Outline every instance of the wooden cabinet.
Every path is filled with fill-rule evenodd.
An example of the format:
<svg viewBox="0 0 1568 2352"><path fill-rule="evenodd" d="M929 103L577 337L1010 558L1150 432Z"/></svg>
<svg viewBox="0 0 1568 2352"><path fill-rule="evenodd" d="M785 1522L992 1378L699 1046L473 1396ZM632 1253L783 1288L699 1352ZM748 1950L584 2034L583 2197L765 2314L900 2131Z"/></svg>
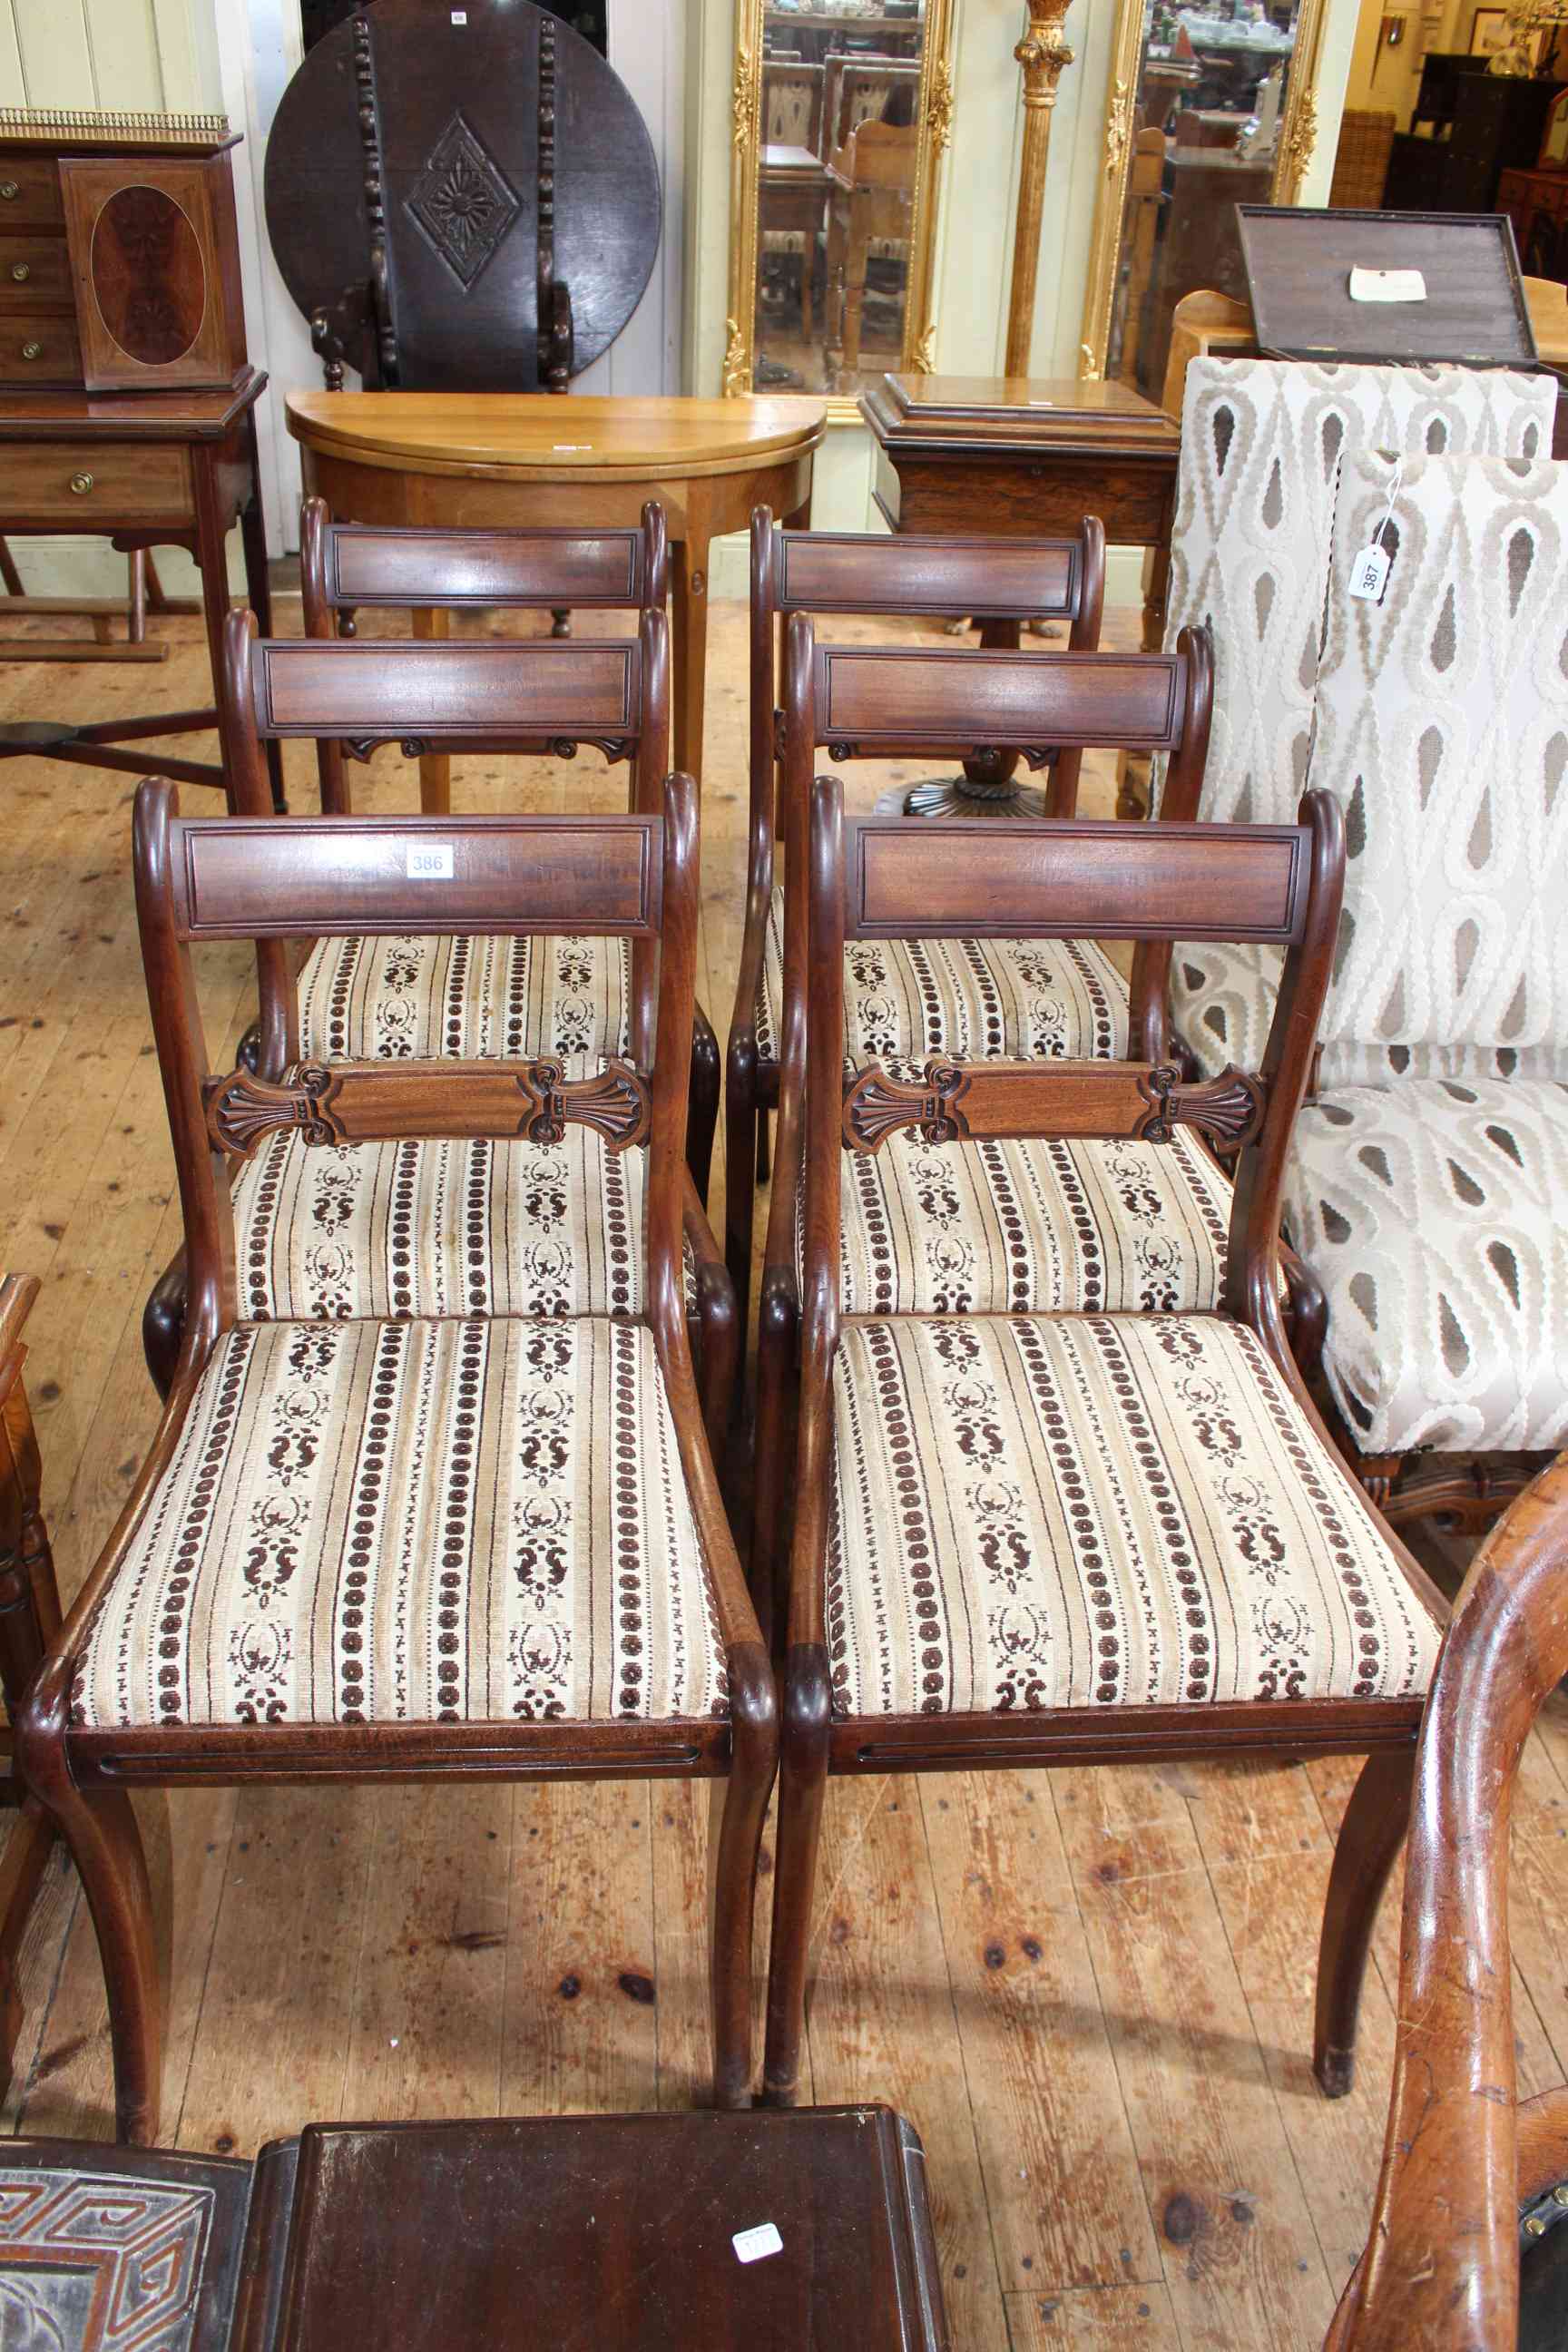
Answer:
<svg viewBox="0 0 1568 2352"><path fill-rule="evenodd" d="M1496 205L1511 220L1522 266L1527 274L1561 282L1568 278L1568 169L1520 170L1503 172L1499 184Z"/></svg>
<svg viewBox="0 0 1568 2352"><path fill-rule="evenodd" d="M232 389L245 374L246 351L229 150L235 143L222 117L75 117L0 110L0 389L84 388L92 391Z"/></svg>

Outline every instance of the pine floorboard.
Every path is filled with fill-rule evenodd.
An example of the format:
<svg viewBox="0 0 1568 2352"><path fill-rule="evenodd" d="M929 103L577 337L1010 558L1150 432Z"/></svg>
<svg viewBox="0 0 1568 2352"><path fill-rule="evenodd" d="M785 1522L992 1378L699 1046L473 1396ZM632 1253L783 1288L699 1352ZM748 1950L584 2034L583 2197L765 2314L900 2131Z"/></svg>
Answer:
<svg viewBox="0 0 1568 2352"><path fill-rule="evenodd" d="M1356 2255L1378 2158L1393 2031L1397 1910L1386 1905L1366 1993L1361 2081L1345 2102L1322 2102L1307 2067L1319 1908L1353 1763L850 1780L831 1784L818 1897L806 2087L817 2100L892 2099L925 2137L948 2309L963 2352L1239 2352L1317 2343ZM140 1800L170 1945L163 2137L187 2148L245 2153L308 2119L682 2106L704 2077L707 1790L675 1783L595 1787L180 1791ZM157 1417L139 1345L142 1300L179 1242L177 1204L141 975L128 868L130 788L110 773L17 760L0 775L0 1264L41 1276L27 1370L45 1460L45 1501L68 1601L111 1526ZM0 2129L105 2137L111 2128L107 2028L92 1932L68 1863L56 1854L26 1938L24 2032ZM1568 1706L1554 1700L1531 1748L1518 1794L1513 1917L1521 2088L1563 2082L1568 2059ZM700 986L721 1044L729 1024L744 886L745 614L718 604L710 630ZM159 668L0 666L0 719L192 706L207 695L196 624L157 621L172 657ZM623 780L589 754L568 782L538 763L454 762L455 805L615 808ZM206 951L197 970L214 1052L232 1047L250 1010L248 960L231 947ZM360 807L415 806L411 772L394 750L351 773ZM288 748L293 804L314 806L312 754ZM1090 755L1082 805L1110 810L1110 767ZM851 771L857 806L903 771ZM1137 615L1114 614L1107 640L1133 645ZM722 1127L712 1222L722 1231Z"/></svg>

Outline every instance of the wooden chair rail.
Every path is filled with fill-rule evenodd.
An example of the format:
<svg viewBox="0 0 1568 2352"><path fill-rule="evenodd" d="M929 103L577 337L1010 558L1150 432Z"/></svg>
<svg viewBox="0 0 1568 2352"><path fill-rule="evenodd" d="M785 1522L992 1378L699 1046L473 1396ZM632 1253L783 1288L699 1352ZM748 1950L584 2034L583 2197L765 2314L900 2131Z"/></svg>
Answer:
<svg viewBox="0 0 1568 2352"><path fill-rule="evenodd" d="M374 641L258 640L249 673L256 723L262 735L379 739L426 732L466 742L509 730L560 739L635 738L642 731L641 645L636 640Z"/></svg>
<svg viewBox="0 0 1568 2352"><path fill-rule="evenodd" d="M567 598L574 609L663 608L668 593L668 546L663 509L652 500L644 507L640 529L588 531L564 528L468 530L332 523L324 499L307 500L303 514L301 572L306 593L308 635L313 614L367 605L425 606L434 598L443 607L497 605L554 610Z"/></svg>
<svg viewBox="0 0 1568 2352"><path fill-rule="evenodd" d="M660 819L647 815L607 816L176 819L169 825L168 889L176 936L188 940L483 931L526 937L558 932L655 937L661 924Z"/></svg>
<svg viewBox="0 0 1568 2352"><path fill-rule="evenodd" d="M1185 1083L1175 1066L1130 1062L1048 1060L1026 1063L947 1063L932 1059L919 1082L898 1078L873 1063L846 1080L842 1118L843 1143L851 1150L875 1153L893 1134L916 1129L928 1144L982 1139L1099 1139L1168 1142L1177 1124L1194 1127L1216 1149L1232 1150L1252 1140L1262 1127L1268 1092L1264 1081L1230 1065L1222 1076L1197 1083Z"/></svg>
<svg viewBox="0 0 1568 2352"><path fill-rule="evenodd" d="M420 1061L300 1066L281 1084L269 1084L241 1066L226 1076L209 1079L203 1091L208 1132L215 1150L247 1159L265 1139L281 1130L295 1131L309 1145L339 1145L370 1140L520 1139L541 1144L559 1144L568 1124L583 1124L600 1135L613 1152L647 1140L652 1108L648 1081L641 1072L619 1058L594 1076L572 1081L557 1061Z"/></svg>
<svg viewBox="0 0 1568 2352"><path fill-rule="evenodd" d="M1310 835L1301 825L1215 827L1198 824L1128 824L1112 820L1045 820L976 828L931 818L915 826L894 819L861 818L845 823L845 934L847 938L1016 936L1113 938L1152 941L1178 937L1294 945L1302 939L1311 882Z"/></svg>
<svg viewBox="0 0 1568 2352"><path fill-rule="evenodd" d="M1084 535L1079 540L1038 541L901 536L877 542L858 535L769 530L766 541L772 551L771 607L778 613L889 614L1016 620L1022 614L1074 622L1094 582L1096 633L1103 569L1103 538L1092 518L1086 518Z"/></svg>
<svg viewBox="0 0 1568 2352"><path fill-rule="evenodd" d="M1020 749L1061 745L1172 751L1182 744L1189 698L1188 663L1184 654L1120 655L1079 652L938 651L923 648L867 648L826 645L815 646L811 686L815 742L833 747L835 757L878 757L893 751Z"/></svg>

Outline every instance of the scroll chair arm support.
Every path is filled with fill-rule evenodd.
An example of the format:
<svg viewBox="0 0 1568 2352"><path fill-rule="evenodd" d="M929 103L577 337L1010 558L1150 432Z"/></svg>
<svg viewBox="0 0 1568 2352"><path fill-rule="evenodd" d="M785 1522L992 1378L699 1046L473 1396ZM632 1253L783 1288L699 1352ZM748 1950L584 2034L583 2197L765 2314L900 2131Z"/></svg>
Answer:
<svg viewBox="0 0 1568 2352"><path fill-rule="evenodd" d="M1568 1668L1568 1455L1563 1456L1520 1497L1477 1557L1459 1595L1433 1683L1419 1754L1407 1866L1394 2083L1385 2147L1368 2245L1327 2339L1332 2352L1512 2352L1518 2326L1520 2152L1507 1920L1508 1835L1513 1783L1526 1736L1543 1701ZM1543 2162L1533 2130L1527 2143L1537 2179Z"/></svg>

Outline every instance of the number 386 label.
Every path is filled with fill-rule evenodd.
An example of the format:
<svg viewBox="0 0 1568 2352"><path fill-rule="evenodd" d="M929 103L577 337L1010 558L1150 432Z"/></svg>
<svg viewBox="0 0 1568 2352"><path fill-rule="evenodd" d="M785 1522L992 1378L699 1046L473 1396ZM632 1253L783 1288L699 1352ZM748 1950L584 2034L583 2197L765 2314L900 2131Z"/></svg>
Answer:
<svg viewBox="0 0 1568 2352"><path fill-rule="evenodd" d="M415 879L454 878L454 854L451 843L432 843L411 844L406 850L405 867L407 878Z"/></svg>

